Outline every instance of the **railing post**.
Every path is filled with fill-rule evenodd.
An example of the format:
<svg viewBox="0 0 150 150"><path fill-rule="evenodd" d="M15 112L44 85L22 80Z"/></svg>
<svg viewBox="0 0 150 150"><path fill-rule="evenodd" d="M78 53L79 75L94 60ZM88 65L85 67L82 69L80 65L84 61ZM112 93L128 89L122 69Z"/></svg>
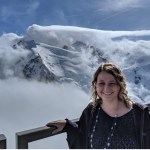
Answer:
<svg viewBox="0 0 150 150"><path fill-rule="evenodd" d="M6 143L6 138L4 134L0 134L0 149L6 149L7 148Z"/></svg>
<svg viewBox="0 0 150 150"><path fill-rule="evenodd" d="M28 140L27 142L25 136L21 136L18 132L16 135L16 149L28 149Z"/></svg>

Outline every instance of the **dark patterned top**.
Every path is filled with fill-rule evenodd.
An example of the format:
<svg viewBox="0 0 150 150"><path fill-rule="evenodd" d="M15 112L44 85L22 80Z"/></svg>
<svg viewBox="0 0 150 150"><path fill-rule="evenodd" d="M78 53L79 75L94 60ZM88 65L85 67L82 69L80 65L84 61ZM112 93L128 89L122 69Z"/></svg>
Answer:
<svg viewBox="0 0 150 150"><path fill-rule="evenodd" d="M108 149L109 148L112 149L135 149L138 147L135 134L134 121L133 123L132 111L134 110L132 110L130 111L124 115L116 118L116 126L113 132L113 136L111 138ZM107 144L107 139L109 136L111 132L111 128L114 122L115 117L112 117L107 114L101 109L100 110L98 120L95 131L93 135L93 148L96 149L104 149L108 143Z"/></svg>

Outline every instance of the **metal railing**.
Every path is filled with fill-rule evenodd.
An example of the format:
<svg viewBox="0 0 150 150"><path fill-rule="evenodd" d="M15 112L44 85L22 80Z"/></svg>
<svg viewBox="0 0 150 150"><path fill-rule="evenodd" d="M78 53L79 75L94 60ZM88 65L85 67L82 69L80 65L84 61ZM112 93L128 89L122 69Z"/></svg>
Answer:
<svg viewBox="0 0 150 150"><path fill-rule="evenodd" d="M50 127L44 126L42 127L36 128L20 132L17 132L16 135L16 149L27 149L29 148L28 144L30 143L28 142L31 142L45 138L59 134L63 133L65 132L59 132L56 134L52 134L52 132L54 129L54 127ZM74 122L76 122L79 120L77 119L75 119L70 121Z"/></svg>
<svg viewBox="0 0 150 150"><path fill-rule="evenodd" d="M16 133L16 148L19 149L28 149L29 147L28 148L28 143L31 142L45 138L56 135L57 134L53 134L52 136L52 132L54 128L50 127L52 128L44 126L42 127L37 128L24 131ZM58 132L60 133L56 133L59 134L64 132Z"/></svg>
<svg viewBox="0 0 150 150"><path fill-rule="evenodd" d="M4 134L0 134L0 149L6 149L6 138Z"/></svg>

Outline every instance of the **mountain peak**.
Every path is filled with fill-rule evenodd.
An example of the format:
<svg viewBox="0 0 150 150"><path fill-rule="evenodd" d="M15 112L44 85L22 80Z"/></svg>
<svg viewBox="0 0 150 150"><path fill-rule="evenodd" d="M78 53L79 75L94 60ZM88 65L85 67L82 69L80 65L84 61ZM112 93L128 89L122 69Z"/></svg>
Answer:
<svg viewBox="0 0 150 150"><path fill-rule="evenodd" d="M76 27L60 26L47 26L31 25L27 30L27 34L24 36L18 36L14 34L9 34L1 36L0 41L1 45L0 68L1 72L0 74L0 78L3 79L11 77L15 77L24 78L32 80L37 80L43 82L56 82L58 83L71 82L77 85L83 89L87 92L90 88L90 83L94 72L101 62L105 62L107 61L115 63L119 65L123 71L126 76L128 88L130 95L139 100L143 97L143 99L147 100L150 93L150 85L147 84L150 78L148 75L150 71L150 66L149 59L150 55L149 51L150 47L149 41L137 40L132 40L127 37L117 40L113 37L120 37L126 35L133 36L142 35L146 31L136 31L138 32L124 31L106 31Z"/></svg>

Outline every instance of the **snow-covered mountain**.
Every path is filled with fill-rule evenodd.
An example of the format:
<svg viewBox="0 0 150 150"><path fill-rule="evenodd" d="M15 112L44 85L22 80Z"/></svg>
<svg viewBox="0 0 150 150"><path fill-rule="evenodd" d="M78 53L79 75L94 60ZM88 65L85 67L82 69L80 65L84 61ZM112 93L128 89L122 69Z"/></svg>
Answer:
<svg viewBox="0 0 150 150"><path fill-rule="evenodd" d="M110 61L119 65L123 70L127 80L127 86L129 93L129 95L133 97L133 100L146 103L150 102L149 94L150 95L149 75L150 73L150 30L140 31L106 31L82 28L78 27L58 26L43 26L33 25L28 28L26 34L22 36L19 36L13 33L3 34L0 38L0 92L1 98L0 113L1 123L0 132L6 135L7 138L8 148L15 148L15 133L26 130L45 125L49 121L67 117L68 118L73 119L78 118L89 101L90 97L89 95L90 83L93 73L101 62ZM45 141L41 140L35 142L31 142L31 148L67 148L67 143L65 143L66 136L62 134L62 137L56 137L53 142L52 138ZM65 141L59 143L59 146L57 141Z"/></svg>
<svg viewBox="0 0 150 150"><path fill-rule="evenodd" d="M74 83L82 89L88 92L90 88L90 83L93 73L97 67L101 62L110 61L115 63L119 65L123 70L126 76L129 93L132 97L138 101L142 101L146 102L150 101L149 97L150 93L149 77L150 71L150 41L143 40L139 37L147 37L150 35L150 31L106 31L82 28L78 27L58 26L49 26L45 27L36 25L31 25L33 26L28 27L26 35L22 36L19 36L12 33L1 36L0 39L1 46L0 47L0 79L14 78L12 77L25 78L31 80L36 80L49 83L53 82L62 83Z"/></svg>

